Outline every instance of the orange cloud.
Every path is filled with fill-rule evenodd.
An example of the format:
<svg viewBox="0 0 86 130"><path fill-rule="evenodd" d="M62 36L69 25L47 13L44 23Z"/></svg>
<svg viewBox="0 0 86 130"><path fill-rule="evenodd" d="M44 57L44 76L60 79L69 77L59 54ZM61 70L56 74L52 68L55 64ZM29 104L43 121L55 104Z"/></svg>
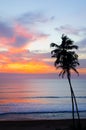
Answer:
<svg viewBox="0 0 86 130"><path fill-rule="evenodd" d="M35 74L39 74L54 73L59 73L60 71L60 69L57 69L53 66L52 66L40 61L36 62L38 61L31 61L27 63L28 62L24 63L20 63L20 62L13 63L9 61L9 63L5 65L1 66L0 64L0 72L15 73L22 73ZM80 74L86 74L86 68L79 68L78 71Z"/></svg>
<svg viewBox="0 0 86 130"><path fill-rule="evenodd" d="M4 63L6 66L6 64L11 62L10 58L7 56L5 55L7 54L0 54L0 63L3 67Z"/></svg>
<svg viewBox="0 0 86 130"><path fill-rule="evenodd" d="M56 72L55 68L54 67L50 68L52 67L50 66L45 63L41 62L36 62L32 61L30 62L25 64L19 63L10 63L6 65L8 66L4 66L2 70L2 68L0 68L0 72L16 73L41 73L39 74L44 73L51 73Z"/></svg>
<svg viewBox="0 0 86 130"><path fill-rule="evenodd" d="M80 74L86 74L86 68L79 68L78 71Z"/></svg>
<svg viewBox="0 0 86 130"><path fill-rule="evenodd" d="M9 97L9 101L8 98L0 101L1 105L3 103L4 104L13 102L11 103L15 102L16 103L23 103L21 102L25 103L23 102L27 103L25 102L30 103L37 103L35 102L39 103L37 102L42 103L44 102L44 100L41 102L40 98L39 100L37 99L29 99L31 100L25 99L20 99L15 97L15 94L14 96L15 98L13 100L13 96L12 94L12 99ZM8 97L9 95L6 96Z"/></svg>
<svg viewBox="0 0 86 130"><path fill-rule="evenodd" d="M19 48L20 49L16 48L11 48L9 49L9 53L13 54L26 52L27 50L23 47Z"/></svg>

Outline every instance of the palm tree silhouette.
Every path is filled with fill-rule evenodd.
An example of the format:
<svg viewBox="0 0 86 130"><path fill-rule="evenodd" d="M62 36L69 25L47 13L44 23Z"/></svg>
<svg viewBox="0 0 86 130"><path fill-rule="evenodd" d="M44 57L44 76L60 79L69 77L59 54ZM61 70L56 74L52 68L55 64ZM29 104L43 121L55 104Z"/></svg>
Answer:
<svg viewBox="0 0 86 130"><path fill-rule="evenodd" d="M61 68L61 73L60 71L59 76L62 76L63 79L65 74L66 74L70 87L71 95L72 107L72 111L73 125L73 129L75 129L75 120L74 111L75 111L74 107L76 107L76 110L78 118L78 124L79 128L77 129L81 129L80 120L80 119L77 103L76 98L72 87L71 80L71 69L73 70L79 75L78 71L76 70L76 66L80 65L79 64L78 59L78 55L72 50L74 49L78 49L78 46L73 44L74 42L66 36L63 34L62 33L62 38L61 36L62 41L61 45L56 45L58 44L52 43L50 45L51 47L55 47L55 49L51 51L51 57L55 57L56 59L54 64L56 68Z"/></svg>

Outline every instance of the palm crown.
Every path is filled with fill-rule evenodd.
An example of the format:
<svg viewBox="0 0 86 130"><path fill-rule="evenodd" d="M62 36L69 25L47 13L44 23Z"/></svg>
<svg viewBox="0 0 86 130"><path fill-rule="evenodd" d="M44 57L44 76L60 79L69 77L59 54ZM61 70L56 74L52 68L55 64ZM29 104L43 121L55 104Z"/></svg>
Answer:
<svg viewBox="0 0 86 130"><path fill-rule="evenodd" d="M51 51L52 58L53 57L57 58L56 59L55 63L54 64L56 68L60 67L62 70L59 75L59 76L62 75L62 79L66 73L68 77L69 75L70 77L71 72L70 74L70 70L73 69L78 75L78 71L76 70L76 66L79 65L78 59L78 55L73 51L71 50L74 49L78 49L78 46L73 44L74 42L66 36L63 34L61 38L62 38L62 42L61 45L56 45L58 44L52 43L50 45L51 47L55 47L55 49Z"/></svg>

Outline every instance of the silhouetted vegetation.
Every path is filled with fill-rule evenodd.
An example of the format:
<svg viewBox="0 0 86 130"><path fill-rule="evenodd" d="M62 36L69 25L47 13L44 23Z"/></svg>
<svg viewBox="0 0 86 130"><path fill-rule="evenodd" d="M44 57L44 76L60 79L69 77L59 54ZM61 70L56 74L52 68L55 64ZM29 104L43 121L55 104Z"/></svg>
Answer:
<svg viewBox="0 0 86 130"><path fill-rule="evenodd" d="M57 58L56 59L54 64L56 68L61 68L61 73L60 71L59 76L62 76L63 79L66 74L70 87L71 95L72 106L72 110L73 124L73 129L76 129L75 122L75 115L74 113L75 109L73 108L76 108L76 112L78 117L78 123L77 128L80 129L81 129L80 119L77 103L76 98L72 87L71 80L71 69L74 70L79 76L78 70L77 72L76 68L79 64L78 60L78 56L73 49L78 49L78 46L73 44L75 43L74 42L66 36L63 34L61 38L62 40L61 44L59 45L58 45L55 43L51 43L50 45L51 47L55 47L55 49L51 51L51 57Z"/></svg>

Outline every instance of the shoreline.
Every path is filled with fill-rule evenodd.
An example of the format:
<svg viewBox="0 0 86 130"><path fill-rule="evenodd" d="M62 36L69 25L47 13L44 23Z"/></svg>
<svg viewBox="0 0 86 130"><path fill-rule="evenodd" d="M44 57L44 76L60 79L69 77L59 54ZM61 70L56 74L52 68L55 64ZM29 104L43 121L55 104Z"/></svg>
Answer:
<svg viewBox="0 0 86 130"><path fill-rule="evenodd" d="M9 120L11 121L0 121L0 130L70 130L72 125L72 119L63 119L61 120L28 120L22 121L24 120L14 121ZM86 119L81 119L81 123L83 130L85 130L86 128ZM77 124L77 119L75 121Z"/></svg>
<svg viewBox="0 0 86 130"><path fill-rule="evenodd" d="M39 120L37 121L42 120L62 120L66 119L64 120L71 119L72 119L72 113L68 112L68 113L61 112L61 113L56 112L58 113L54 112L47 112L49 113L45 112L41 113L42 112L38 112L34 113L27 113L29 114L25 113L20 114L22 113L9 113L11 114L8 113L4 114L0 114L0 121L21 121L19 120L23 121L27 121L28 119L28 121L33 120ZM81 121L82 119L86 119L86 112L79 112L80 116ZM75 119L77 119L77 116L75 112Z"/></svg>

